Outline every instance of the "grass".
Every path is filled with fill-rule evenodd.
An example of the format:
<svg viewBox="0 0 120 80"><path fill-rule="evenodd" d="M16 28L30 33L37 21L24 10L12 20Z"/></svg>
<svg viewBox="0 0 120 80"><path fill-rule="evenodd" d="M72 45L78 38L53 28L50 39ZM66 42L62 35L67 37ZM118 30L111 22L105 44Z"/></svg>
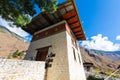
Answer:
<svg viewBox="0 0 120 80"><path fill-rule="evenodd" d="M95 76L89 75L91 76L88 76L87 80L105 80L102 78L96 78Z"/></svg>
<svg viewBox="0 0 120 80"><path fill-rule="evenodd" d="M4 30L0 28L0 32L5 33L5 31Z"/></svg>
<svg viewBox="0 0 120 80"><path fill-rule="evenodd" d="M22 59L24 56L24 51L19 52L18 50L16 51L15 52L8 55L8 59Z"/></svg>
<svg viewBox="0 0 120 80"><path fill-rule="evenodd" d="M95 69L93 71L95 74L99 74L101 71L99 69Z"/></svg>
<svg viewBox="0 0 120 80"><path fill-rule="evenodd" d="M105 75L107 76L109 76L116 70L112 69L104 69ZM95 69L92 71L96 74L100 74L101 70L97 69ZM116 78L120 78L120 76L118 75L113 74L112 77ZM120 74L120 71L118 71L117 74Z"/></svg>

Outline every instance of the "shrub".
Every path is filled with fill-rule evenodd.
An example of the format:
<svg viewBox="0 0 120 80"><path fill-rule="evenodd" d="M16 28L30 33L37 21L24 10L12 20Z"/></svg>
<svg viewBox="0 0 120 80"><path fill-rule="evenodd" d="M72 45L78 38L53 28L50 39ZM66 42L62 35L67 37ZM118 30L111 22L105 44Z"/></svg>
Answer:
<svg viewBox="0 0 120 80"><path fill-rule="evenodd" d="M91 76L88 76L87 80L105 80L102 78L96 78L95 76L89 75Z"/></svg>
<svg viewBox="0 0 120 80"><path fill-rule="evenodd" d="M23 56L24 54L23 50L22 52L19 52L18 50L12 54L13 59L14 58L17 58L19 56Z"/></svg>

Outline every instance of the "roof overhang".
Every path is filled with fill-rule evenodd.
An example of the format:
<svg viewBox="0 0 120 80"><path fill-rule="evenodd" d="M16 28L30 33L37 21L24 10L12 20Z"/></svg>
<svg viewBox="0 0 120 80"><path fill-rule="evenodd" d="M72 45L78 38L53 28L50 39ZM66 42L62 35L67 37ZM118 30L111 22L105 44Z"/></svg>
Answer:
<svg viewBox="0 0 120 80"><path fill-rule="evenodd" d="M58 5L58 7L57 11L51 14L49 13L43 12L39 14L39 15L32 19L31 23L27 24L28 25L24 28L23 29L29 33L33 35L34 33L45 28L57 23L61 21L66 20L66 21L70 27L72 31L77 39L78 40L86 40L86 38L83 30L82 25L80 21L78 13L74 2L71 0L72 1L68 1L64 3Z"/></svg>

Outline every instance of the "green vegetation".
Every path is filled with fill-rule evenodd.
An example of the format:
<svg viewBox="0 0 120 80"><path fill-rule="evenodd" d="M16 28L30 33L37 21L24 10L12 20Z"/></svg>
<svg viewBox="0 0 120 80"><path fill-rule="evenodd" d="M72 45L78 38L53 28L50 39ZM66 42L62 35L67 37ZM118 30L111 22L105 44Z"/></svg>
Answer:
<svg viewBox="0 0 120 80"><path fill-rule="evenodd" d="M20 57L18 56L23 56L24 54L23 50L22 52L19 52L18 50L12 54L12 57L15 58Z"/></svg>
<svg viewBox="0 0 120 80"><path fill-rule="evenodd" d="M45 11L50 13L54 13L52 12L56 11L57 7L57 4L58 0L0 0L0 16L6 20L14 22L13 23L13 24L18 26L23 27L31 21L31 19L29 18L36 16L34 15L38 12L35 10L36 6L40 9L42 10L40 11Z"/></svg>
<svg viewBox="0 0 120 80"><path fill-rule="evenodd" d="M6 32L4 30L0 28L0 32L4 32L2 33Z"/></svg>
<svg viewBox="0 0 120 80"><path fill-rule="evenodd" d="M97 77L91 75L89 76L88 76L87 80L103 80L105 79L99 78L95 78Z"/></svg>
<svg viewBox="0 0 120 80"><path fill-rule="evenodd" d="M93 71L95 74L99 74L101 71L99 69L95 69Z"/></svg>
<svg viewBox="0 0 120 80"><path fill-rule="evenodd" d="M24 53L26 52L22 51L20 53L17 49L15 52L9 55L8 54L8 59L14 59L14 58L18 59L22 59L23 56L24 58Z"/></svg>
<svg viewBox="0 0 120 80"><path fill-rule="evenodd" d="M104 69L104 73L105 71L104 75L109 76L116 70L114 69ZM93 72L96 74L101 74L102 71L98 69L94 69ZM118 75L115 74L119 74L120 74L120 71L117 72L117 73L112 75L112 77L116 78L120 78L120 76Z"/></svg>

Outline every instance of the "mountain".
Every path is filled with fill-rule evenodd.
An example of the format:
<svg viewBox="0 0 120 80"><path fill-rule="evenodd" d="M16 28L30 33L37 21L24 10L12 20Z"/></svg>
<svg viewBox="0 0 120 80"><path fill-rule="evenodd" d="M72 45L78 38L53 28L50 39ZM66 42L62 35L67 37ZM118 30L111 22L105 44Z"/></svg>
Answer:
<svg viewBox="0 0 120 80"><path fill-rule="evenodd" d="M120 51L105 51L95 50L91 50L98 54L112 59L115 60L120 60Z"/></svg>
<svg viewBox="0 0 120 80"><path fill-rule="evenodd" d="M10 31L10 30L5 27L0 25L0 31L2 32L6 32L6 33L14 35L15 37L23 40L27 40L26 39L15 33Z"/></svg>
<svg viewBox="0 0 120 80"><path fill-rule="evenodd" d="M24 38L20 36L15 33L12 32L8 29L3 26L0 26L0 58L6 58L11 54L18 50L21 51L26 51L28 47L29 44L25 42L25 39Z"/></svg>
<svg viewBox="0 0 120 80"><path fill-rule="evenodd" d="M80 47L82 56L83 62L89 62L93 63L95 68L102 69L115 69L119 66L117 65L120 65L120 51L112 51L114 52L106 51L95 50L91 50L84 48ZM3 26L0 26L0 57L2 58L6 58L11 54L18 50L21 51L26 51L28 48L29 44L25 42L25 39L18 35L12 32L8 29Z"/></svg>
<svg viewBox="0 0 120 80"><path fill-rule="evenodd" d="M94 68L101 69L115 69L119 66L117 65L120 65L120 51L116 51L110 52L111 51L106 51L92 50L80 47L81 52L82 56L83 62L89 62L94 64Z"/></svg>

